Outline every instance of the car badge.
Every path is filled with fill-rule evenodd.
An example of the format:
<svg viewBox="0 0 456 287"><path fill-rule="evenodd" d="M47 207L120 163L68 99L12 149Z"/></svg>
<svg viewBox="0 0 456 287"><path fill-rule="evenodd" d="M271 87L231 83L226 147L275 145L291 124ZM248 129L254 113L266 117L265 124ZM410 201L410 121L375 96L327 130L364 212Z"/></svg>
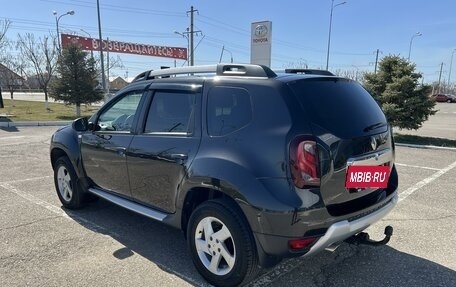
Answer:
<svg viewBox="0 0 456 287"><path fill-rule="evenodd" d="M372 150L376 150L377 148L377 142L375 138L376 137L371 137L371 146Z"/></svg>

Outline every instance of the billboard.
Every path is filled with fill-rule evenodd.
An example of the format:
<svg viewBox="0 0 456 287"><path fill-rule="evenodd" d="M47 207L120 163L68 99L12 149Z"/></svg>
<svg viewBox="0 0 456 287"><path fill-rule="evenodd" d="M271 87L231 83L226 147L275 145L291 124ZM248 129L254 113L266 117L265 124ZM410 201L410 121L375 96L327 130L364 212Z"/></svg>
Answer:
<svg viewBox="0 0 456 287"><path fill-rule="evenodd" d="M104 52L123 53L150 56L171 58L178 59L187 60L187 49L180 47L174 47L151 45L114 41L102 40L102 48ZM61 34L61 39L62 47L65 47L71 44L77 44L84 50L89 50L100 51L100 41L98 39L66 34Z"/></svg>
<svg viewBox="0 0 456 287"><path fill-rule="evenodd" d="M271 55L272 33L272 21L262 21L260 22L255 22L251 24L251 64L259 64L271 67Z"/></svg>

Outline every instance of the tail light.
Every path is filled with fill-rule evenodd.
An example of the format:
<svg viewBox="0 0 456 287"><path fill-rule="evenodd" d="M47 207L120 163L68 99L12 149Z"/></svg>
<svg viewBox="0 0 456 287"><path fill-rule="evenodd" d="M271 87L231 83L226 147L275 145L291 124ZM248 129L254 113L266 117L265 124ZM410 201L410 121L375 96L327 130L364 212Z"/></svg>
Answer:
<svg viewBox="0 0 456 287"><path fill-rule="evenodd" d="M288 241L289 247L292 250L301 250L308 247L314 243L318 238L314 237L307 237L309 238L305 238L290 240Z"/></svg>
<svg viewBox="0 0 456 287"><path fill-rule="evenodd" d="M300 140L298 139L291 144L290 153L290 164L293 181L296 187L301 188L316 186L320 185L319 159L318 157L317 142L310 140Z"/></svg>

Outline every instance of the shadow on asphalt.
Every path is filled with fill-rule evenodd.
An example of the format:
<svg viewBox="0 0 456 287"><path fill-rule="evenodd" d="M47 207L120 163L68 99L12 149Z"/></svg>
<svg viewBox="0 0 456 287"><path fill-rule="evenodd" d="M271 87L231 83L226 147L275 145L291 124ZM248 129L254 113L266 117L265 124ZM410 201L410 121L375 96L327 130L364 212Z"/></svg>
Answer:
<svg viewBox="0 0 456 287"><path fill-rule="evenodd" d="M401 252L389 246L374 247L361 245L357 246L343 244L334 253L324 252L311 258L296 258L289 261L293 267L293 271L287 274L280 274L275 282L268 282L269 279L264 280L260 277L257 285L254 281L248 285L274 286L278 285L285 286L348 286L371 287L384 286L412 286L416 287L439 286L456 286L456 271L420 257ZM136 253L156 264L164 271L175 275L195 286L208 286L193 266L184 237L181 231L126 210L100 199L84 209L75 211L65 210L68 215L87 229L110 236L126 247L113 251L113 256L120 261L134 255ZM272 273L267 270L262 275L267 276Z"/></svg>
<svg viewBox="0 0 456 287"><path fill-rule="evenodd" d="M193 266L183 233L179 230L140 215L134 213L101 199L90 204L85 208L78 211L63 209L69 216L84 227L96 232L110 236L126 247L117 250L113 250L113 256L120 261L134 255L136 253L154 263L164 271L175 275L195 286L209 286L197 272Z"/></svg>

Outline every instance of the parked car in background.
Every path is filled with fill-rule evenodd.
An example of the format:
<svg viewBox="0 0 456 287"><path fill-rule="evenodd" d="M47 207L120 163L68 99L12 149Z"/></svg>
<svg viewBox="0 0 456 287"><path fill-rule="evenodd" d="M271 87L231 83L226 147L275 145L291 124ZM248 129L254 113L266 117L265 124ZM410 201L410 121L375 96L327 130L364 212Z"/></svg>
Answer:
<svg viewBox="0 0 456 287"><path fill-rule="evenodd" d="M455 95L447 94L434 94L430 97L434 99L435 99L436 102L445 102L452 103L456 102L456 97Z"/></svg>

